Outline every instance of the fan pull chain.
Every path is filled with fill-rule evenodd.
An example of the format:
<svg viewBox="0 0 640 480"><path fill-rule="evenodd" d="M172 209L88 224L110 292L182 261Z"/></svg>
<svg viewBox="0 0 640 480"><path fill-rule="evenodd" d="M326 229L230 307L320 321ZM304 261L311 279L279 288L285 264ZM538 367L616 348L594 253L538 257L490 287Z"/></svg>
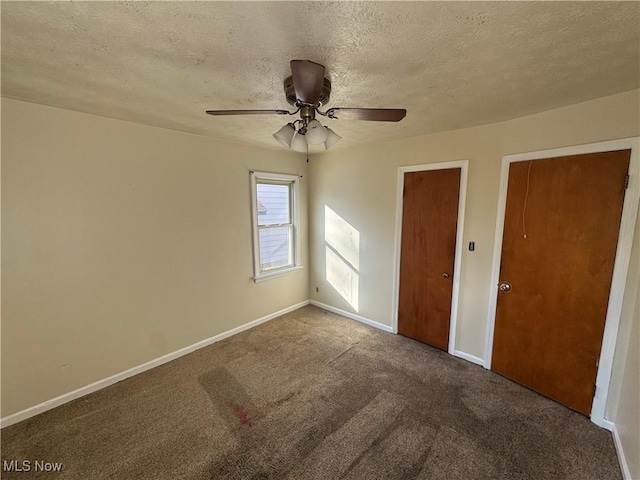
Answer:
<svg viewBox="0 0 640 480"><path fill-rule="evenodd" d="M525 222L526 218L526 211L527 201L529 194L530 180L530 176L531 168L533 160L532 159L529 163L527 174L527 180L525 198L524 198L522 214L522 222L523 238L527 240L527 235Z"/></svg>

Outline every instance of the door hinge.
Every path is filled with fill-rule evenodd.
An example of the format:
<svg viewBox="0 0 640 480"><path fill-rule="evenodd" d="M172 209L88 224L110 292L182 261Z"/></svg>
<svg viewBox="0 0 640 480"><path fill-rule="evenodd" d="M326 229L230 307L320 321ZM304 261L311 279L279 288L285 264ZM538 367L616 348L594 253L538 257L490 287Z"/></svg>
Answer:
<svg viewBox="0 0 640 480"><path fill-rule="evenodd" d="M624 190L628 189L630 177L628 174L625 177L624 186Z"/></svg>
<svg viewBox="0 0 640 480"><path fill-rule="evenodd" d="M597 385L594 384L593 389L593 397L595 398L597 394Z"/></svg>

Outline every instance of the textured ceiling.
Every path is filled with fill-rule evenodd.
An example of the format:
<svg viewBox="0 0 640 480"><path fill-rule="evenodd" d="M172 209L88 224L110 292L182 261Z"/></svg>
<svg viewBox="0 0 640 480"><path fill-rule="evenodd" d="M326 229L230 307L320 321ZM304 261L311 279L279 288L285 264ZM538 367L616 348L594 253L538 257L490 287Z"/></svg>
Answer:
<svg viewBox="0 0 640 480"><path fill-rule="evenodd" d="M640 2L137 2L2 2L2 96L271 148L281 148L270 135L286 122L286 116L212 117L204 114L205 109L259 109L288 108L282 86L291 59L308 59L325 65L333 85L330 106L408 108L408 115L400 124L320 119L344 138L334 149L376 140L394 139L504 120L640 87Z"/></svg>

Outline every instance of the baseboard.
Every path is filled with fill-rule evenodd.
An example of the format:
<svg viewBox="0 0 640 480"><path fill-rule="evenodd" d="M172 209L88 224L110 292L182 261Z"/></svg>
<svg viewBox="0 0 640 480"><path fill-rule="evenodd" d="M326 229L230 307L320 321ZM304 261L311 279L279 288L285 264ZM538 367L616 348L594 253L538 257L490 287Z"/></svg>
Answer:
<svg viewBox="0 0 640 480"><path fill-rule="evenodd" d="M632 478L622 445L618 430L614 422L604 418L597 419L591 418L592 422L600 427L610 431L612 434L618 460L622 474L624 480L638 480Z"/></svg>
<svg viewBox="0 0 640 480"><path fill-rule="evenodd" d="M309 303L323 309L357 321L390 333L392 333L392 327L388 325L368 319L359 315L322 303L311 299Z"/></svg>
<svg viewBox="0 0 640 480"><path fill-rule="evenodd" d="M629 468L624 452L619 434L616 426L613 422L605 421L611 423L612 427L611 429L614 441L614 443L623 478L625 480L633 480Z"/></svg>
<svg viewBox="0 0 640 480"><path fill-rule="evenodd" d="M593 420L595 419L591 419L593 423L594 423L600 427L610 431L613 432L614 427L615 427L614 423L606 419L603 419L597 422Z"/></svg>
<svg viewBox="0 0 640 480"><path fill-rule="evenodd" d="M309 299L286 308L209 338L160 357L140 365L59 396L0 419L0 429L27 419L71 401L99 390L136 375L171 361L222 340L237 334L309 304Z"/></svg>
<svg viewBox="0 0 640 480"><path fill-rule="evenodd" d="M458 350L454 350L453 355L457 357L461 358L475 364L482 366L484 366L484 360L480 358L466 353Z"/></svg>

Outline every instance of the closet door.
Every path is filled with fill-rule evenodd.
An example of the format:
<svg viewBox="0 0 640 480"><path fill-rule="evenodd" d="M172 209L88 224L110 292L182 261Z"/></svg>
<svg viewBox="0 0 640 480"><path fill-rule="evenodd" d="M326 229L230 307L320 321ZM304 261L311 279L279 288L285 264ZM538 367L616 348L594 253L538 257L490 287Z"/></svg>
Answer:
<svg viewBox="0 0 640 480"><path fill-rule="evenodd" d="M405 173L403 199L398 326L399 333L443 350L448 351L453 280L461 168Z"/></svg>
<svg viewBox="0 0 640 480"><path fill-rule="evenodd" d="M586 415L590 414L603 335L621 218L630 151L626 150L511 163L509 172L500 273L500 281L496 314L492 362L492 369L509 378Z"/></svg>

